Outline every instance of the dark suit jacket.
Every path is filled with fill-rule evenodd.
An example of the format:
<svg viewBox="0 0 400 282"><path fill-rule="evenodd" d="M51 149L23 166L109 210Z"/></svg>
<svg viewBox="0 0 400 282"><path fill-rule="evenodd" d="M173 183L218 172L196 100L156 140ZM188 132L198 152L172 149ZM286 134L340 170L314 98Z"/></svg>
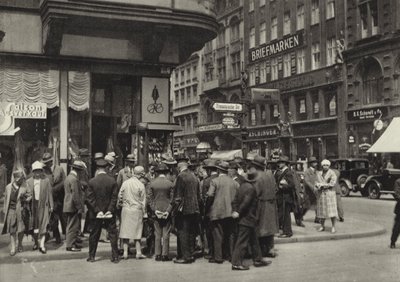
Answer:
<svg viewBox="0 0 400 282"><path fill-rule="evenodd" d="M64 189L64 182L66 177L63 168L57 165L56 164L53 171L47 167L43 170L46 176L49 180L52 187L52 191L54 204L54 210L62 210L63 208L64 196L65 196Z"/></svg>
<svg viewBox="0 0 400 282"><path fill-rule="evenodd" d="M64 201L63 212L70 213L79 212L80 214L83 210L83 205L81 200L82 194L82 186L80 182L76 176L74 174L70 173L67 177L64 182L64 186L65 194Z"/></svg>
<svg viewBox="0 0 400 282"><path fill-rule="evenodd" d="M256 227L258 219L257 216L257 193L255 188L254 183L247 181L243 178L241 180L242 182L238 190L232 203L232 207L233 211L239 212L239 219L238 224L250 227Z"/></svg>
<svg viewBox="0 0 400 282"><path fill-rule="evenodd" d="M177 176L175 184L174 193L174 209L180 210L183 215L200 214L200 191L199 182L195 176L188 170L184 170Z"/></svg>
<svg viewBox="0 0 400 282"><path fill-rule="evenodd" d="M394 196L397 201L394 212L396 215L400 215L400 179L397 179L394 184Z"/></svg>
<svg viewBox="0 0 400 282"><path fill-rule="evenodd" d="M293 172L288 167L286 170L282 171L278 174L276 175L277 177L277 181L276 181L278 188L277 199L279 203L283 200L287 203L289 203L293 204L294 202L294 195L296 187L295 186L295 182ZM279 188L279 185L282 180L285 180L287 183L284 188Z"/></svg>
<svg viewBox="0 0 400 282"><path fill-rule="evenodd" d="M93 211L92 217L97 215L97 213L101 211L105 213L109 211L114 214L116 206L118 193L118 189L117 184L114 178L106 174L102 173L96 176L90 180L87 192L87 203L90 210Z"/></svg>
<svg viewBox="0 0 400 282"><path fill-rule="evenodd" d="M150 206L153 212L157 210L163 212L167 211L171 212L172 207L173 191L173 183L166 178L168 177L161 177L159 176L150 182L148 189L148 197L150 202Z"/></svg>

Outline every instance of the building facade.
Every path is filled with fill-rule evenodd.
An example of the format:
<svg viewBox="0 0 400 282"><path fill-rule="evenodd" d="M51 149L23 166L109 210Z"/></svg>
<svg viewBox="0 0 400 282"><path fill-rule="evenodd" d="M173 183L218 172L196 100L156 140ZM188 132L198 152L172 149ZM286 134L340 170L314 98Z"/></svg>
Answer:
<svg viewBox="0 0 400 282"><path fill-rule="evenodd" d="M43 151L53 150L66 169L67 162L83 148L92 153L114 151L122 157L134 151L140 164L146 164L172 149L172 133L181 128L170 119L170 77L172 69L185 61L190 55L216 36L218 25L215 14L214 1L208 0L199 1L175 0L168 1L134 0L93 1L79 0L74 1L62 0L0 1L0 101L3 117L0 121L0 148L8 160L14 160L14 153L19 153L17 166L29 166L35 160L41 158ZM23 149L13 151L17 142ZM17 126L20 131L14 136Z"/></svg>
<svg viewBox="0 0 400 282"><path fill-rule="evenodd" d="M348 49L344 53L346 68L347 90L345 98L345 128L348 133L344 148L347 156L353 156L374 157L365 152L379 137L393 118L400 115L400 20L398 16L400 12L400 1L375 0L367 1L348 1L347 8ZM397 157L396 167L400 164ZM383 123L382 127L378 125Z"/></svg>
<svg viewBox="0 0 400 282"><path fill-rule="evenodd" d="M275 153L282 153L289 156L293 160L304 160L312 156L319 158L336 157L345 154L342 148L343 124L345 88L344 84L342 51L345 47L346 17L346 0L308 0L282 1L248 0L244 6L244 40L246 69L248 76L248 100L255 89L277 92L273 99L266 101L248 102L248 115L246 119L247 133L243 134L243 142L248 152L261 154L268 158Z"/></svg>

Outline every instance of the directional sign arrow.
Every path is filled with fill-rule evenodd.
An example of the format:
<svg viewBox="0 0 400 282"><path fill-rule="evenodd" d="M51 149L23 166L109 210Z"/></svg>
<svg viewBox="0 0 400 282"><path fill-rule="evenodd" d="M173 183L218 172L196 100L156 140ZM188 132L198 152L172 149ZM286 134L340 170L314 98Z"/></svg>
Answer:
<svg viewBox="0 0 400 282"><path fill-rule="evenodd" d="M243 105L238 103L225 103L217 102L213 104L212 107L215 111L226 112L242 112L243 110Z"/></svg>

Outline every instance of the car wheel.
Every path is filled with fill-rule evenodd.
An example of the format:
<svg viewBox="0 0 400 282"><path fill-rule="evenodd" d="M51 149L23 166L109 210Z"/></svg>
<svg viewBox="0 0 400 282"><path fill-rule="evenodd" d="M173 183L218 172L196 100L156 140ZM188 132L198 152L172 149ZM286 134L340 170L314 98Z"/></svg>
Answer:
<svg viewBox="0 0 400 282"><path fill-rule="evenodd" d="M340 182L340 192L342 197L348 197L350 193L350 190L348 186L345 182Z"/></svg>
<svg viewBox="0 0 400 282"><path fill-rule="evenodd" d="M372 184L368 185L369 197L371 199L379 199L380 195L380 190L377 184L375 183L370 183Z"/></svg>

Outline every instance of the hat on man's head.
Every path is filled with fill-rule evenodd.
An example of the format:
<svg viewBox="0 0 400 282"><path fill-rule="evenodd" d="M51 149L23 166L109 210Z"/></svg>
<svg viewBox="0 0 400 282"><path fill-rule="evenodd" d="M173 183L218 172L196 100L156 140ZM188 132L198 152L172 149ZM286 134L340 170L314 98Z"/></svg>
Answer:
<svg viewBox="0 0 400 282"><path fill-rule="evenodd" d="M43 170L43 166L44 166L42 162L38 161L35 161L32 165L32 171L39 170Z"/></svg>
<svg viewBox="0 0 400 282"><path fill-rule="evenodd" d="M265 169L266 163L266 159L264 157L257 155L256 155L252 161L251 164L252 164L258 168L261 169Z"/></svg>
<svg viewBox="0 0 400 282"><path fill-rule="evenodd" d="M73 168L79 170L83 170L87 168L86 164L82 161L78 160L76 160L71 164L71 168Z"/></svg>
<svg viewBox="0 0 400 282"><path fill-rule="evenodd" d="M189 165L187 161L181 161L177 164L177 168L180 169L184 168L188 168Z"/></svg>
<svg viewBox="0 0 400 282"><path fill-rule="evenodd" d="M25 177L25 174L23 170L15 170L13 173L13 177L15 181L17 181L22 178Z"/></svg>
<svg viewBox="0 0 400 282"><path fill-rule="evenodd" d="M43 154L42 159L42 163L47 164L49 162L53 161L52 155L49 153L47 152Z"/></svg>
<svg viewBox="0 0 400 282"><path fill-rule="evenodd" d="M110 152L106 155L109 155L116 159L117 157L118 159L118 155L114 152Z"/></svg>
<svg viewBox="0 0 400 282"><path fill-rule="evenodd" d="M163 160L162 163L169 165L173 165L177 164L177 162L173 157L169 157L169 158Z"/></svg>
<svg viewBox="0 0 400 282"><path fill-rule="evenodd" d="M280 157L277 161L277 163L283 162L287 164L291 163L290 162L289 158L286 156L283 155L281 156Z"/></svg>
<svg viewBox="0 0 400 282"><path fill-rule="evenodd" d="M169 168L166 164L162 163L158 165L155 169L156 172L162 172L169 171Z"/></svg>
<svg viewBox="0 0 400 282"><path fill-rule="evenodd" d="M85 156L90 156L89 150L86 148L80 148L79 151L78 155L82 157Z"/></svg>
<svg viewBox="0 0 400 282"><path fill-rule="evenodd" d="M213 159L206 159L202 162L204 163L203 168L210 169L217 168L217 160Z"/></svg>
<svg viewBox="0 0 400 282"><path fill-rule="evenodd" d="M115 158L112 156L108 154L104 157L104 159L105 161L111 164L114 164L115 162Z"/></svg>
<svg viewBox="0 0 400 282"><path fill-rule="evenodd" d="M104 154L101 152L96 152L94 156L95 161L96 160L105 158L104 157Z"/></svg>
<svg viewBox="0 0 400 282"><path fill-rule="evenodd" d="M187 156L183 154L179 154L176 158L176 160L178 163L182 161L184 161L188 162L190 160Z"/></svg>
<svg viewBox="0 0 400 282"><path fill-rule="evenodd" d="M312 156L312 157L309 158L308 163L313 163L314 162L318 163L318 162L317 158Z"/></svg>
<svg viewBox="0 0 400 282"><path fill-rule="evenodd" d="M106 160L102 159L98 159L97 161L96 159L96 165L97 167L101 167L103 168L109 166L109 164Z"/></svg>
<svg viewBox="0 0 400 282"><path fill-rule="evenodd" d="M226 171L229 169L229 163L225 161L221 161L217 166L217 168L221 170Z"/></svg>
<svg viewBox="0 0 400 282"><path fill-rule="evenodd" d="M144 176L145 174L145 170L143 166L136 166L135 168L134 166L133 173L134 175L140 177Z"/></svg>
<svg viewBox="0 0 400 282"><path fill-rule="evenodd" d="M134 154L128 154L126 158L125 157L125 161L130 162L135 162L136 160Z"/></svg>

